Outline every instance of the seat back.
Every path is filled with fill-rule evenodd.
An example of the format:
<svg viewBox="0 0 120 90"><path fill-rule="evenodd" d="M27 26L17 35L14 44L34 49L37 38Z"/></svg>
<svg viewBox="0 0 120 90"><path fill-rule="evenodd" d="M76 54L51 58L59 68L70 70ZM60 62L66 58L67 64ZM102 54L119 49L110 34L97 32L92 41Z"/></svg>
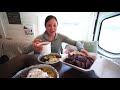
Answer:
<svg viewBox="0 0 120 90"><path fill-rule="evenodd" d="M84 44L84 48L89 52L97 53L98 41L82 41L80 42ZM65 47L65 49L68 49L77 50L77 47L72 45L67 44Z"/></svg>

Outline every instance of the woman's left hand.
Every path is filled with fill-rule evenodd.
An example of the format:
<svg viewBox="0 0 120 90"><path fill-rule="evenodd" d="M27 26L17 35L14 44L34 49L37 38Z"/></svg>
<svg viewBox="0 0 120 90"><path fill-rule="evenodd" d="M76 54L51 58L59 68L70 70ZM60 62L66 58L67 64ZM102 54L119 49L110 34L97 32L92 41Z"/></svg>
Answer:
<svg viewBox="0 0 120 90"><path fill-rule="evenodd" d="M80 52L86 54L84 55L89 56L89 52L87 50L83 49L82 48Z"/></svg>

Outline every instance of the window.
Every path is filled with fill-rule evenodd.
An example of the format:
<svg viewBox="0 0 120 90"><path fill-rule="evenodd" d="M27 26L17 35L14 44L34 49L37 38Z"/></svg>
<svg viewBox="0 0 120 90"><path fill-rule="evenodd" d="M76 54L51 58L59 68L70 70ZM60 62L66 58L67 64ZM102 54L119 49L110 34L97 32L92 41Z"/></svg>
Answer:
<svg viewBox="0 0 120 90"><path fill-rule="evenodd" d="M102 23L101 30L99 38L99 46L106 51L112 53L116 54L120 53L120 44L119 40L120 36L120 16L115 16L117 17L112 17L104 20Z"/></svg>
<svg viewBox="0 0 120 90"><path fill-rule="evenodd" d="M58 21L58 28L57 32L58 32L67 36L74 40L92 40L93 31L94 27L95 20L97 15L97 12L40 12L38 18L38 30L39 30L38 34L42 34L45 31L44 22L47 15L55 15L57 17Z"/></svg>

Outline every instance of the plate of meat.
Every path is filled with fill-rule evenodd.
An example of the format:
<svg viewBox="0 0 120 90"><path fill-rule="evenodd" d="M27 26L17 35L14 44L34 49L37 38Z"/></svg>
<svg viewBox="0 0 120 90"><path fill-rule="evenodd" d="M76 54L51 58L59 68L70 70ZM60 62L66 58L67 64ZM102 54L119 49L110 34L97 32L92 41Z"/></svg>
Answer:
<svg viewBox="0 0 120 90"><path fill-rule="evenodd" d="M96 54L91 53L87 56L86 56L80 52L74 51L76 52L73 52L67 55L64 56L66 57L61 58L60 61L65 64L70 66L78 70L84 71L88 71L93 70L91 68L94 63L96 60Z"/></svg>

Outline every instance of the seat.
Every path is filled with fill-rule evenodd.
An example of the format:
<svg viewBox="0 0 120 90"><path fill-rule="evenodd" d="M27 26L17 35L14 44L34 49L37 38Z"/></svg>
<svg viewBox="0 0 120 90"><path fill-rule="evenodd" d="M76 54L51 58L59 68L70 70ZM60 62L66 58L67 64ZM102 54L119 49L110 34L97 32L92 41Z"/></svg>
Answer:
<svg viewBox="0 0 120 90"><path fill-rule="evenodd" d="M89 52L97 53L98 41L82 41L80 42L84 44L84 48ZM71 49L76 51L77 49L78 51L77 47L69 44L67 44L63 49L63 53L65 48L66 49L68 50Z"/></svg>

